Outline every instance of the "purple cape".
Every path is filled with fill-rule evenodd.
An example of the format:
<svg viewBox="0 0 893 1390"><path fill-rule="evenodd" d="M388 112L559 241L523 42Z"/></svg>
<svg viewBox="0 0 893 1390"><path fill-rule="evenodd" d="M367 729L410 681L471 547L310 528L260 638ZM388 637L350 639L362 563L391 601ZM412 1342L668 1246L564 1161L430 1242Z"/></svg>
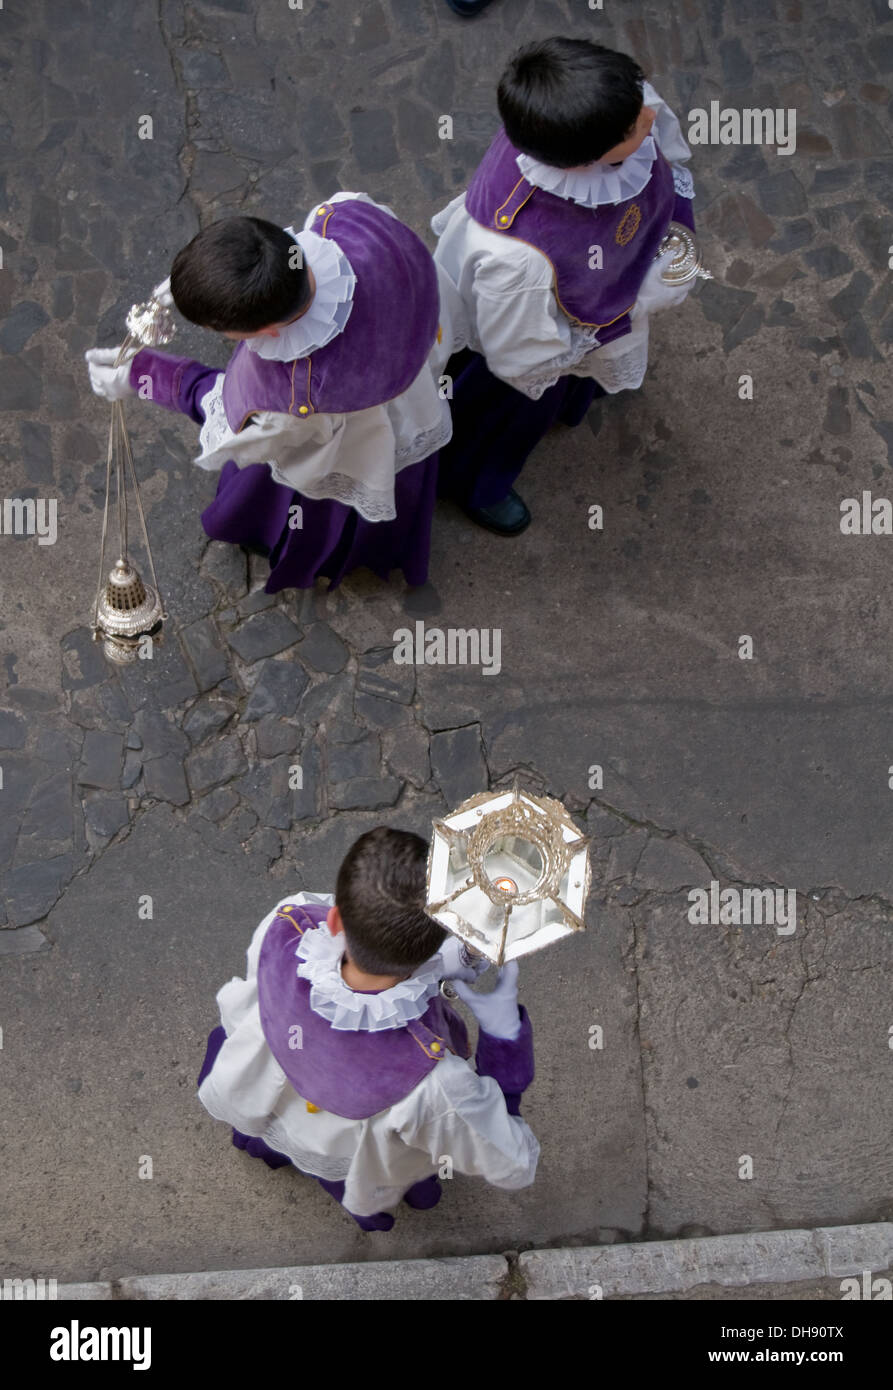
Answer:
<svg viewBox="0 0 893 1390"><path fill-rule="evenodd" d="M267 1043L286 1076L300 1096L318 1108L351 1119L367 1118L404 1099L450 1050L465 1059L471 1055L463 1019L437 994L422 1016L403 1027L376 1032L336 1030L310 1007L311 981L297 977L296 947L305 930L319 929L329 910L324 906L286 905L277 915L263 939L258 964L258 995L261 1024ZM302 1045L293 1049L295 1037Z"/></svg>
<svg viewBox="0 0 893 1390"><path fill-rule="evenodd" d="M356 278L352 309L344 330L325 346L288 364L261 358L243 341L236 349L225 371L223 402L229 427L238 433L252 413L263 410L307 416L314 413L341 414L364 410L391 400L406 391L422 369L439 331L439 289L433 259L422 241L408 227L380 209L357 200L319 206L310 230L334 240L348 258Z"/></svg>
<svg viewBox="0 0 893 1390"><path fill-rule="evenodd" d="M500 130L475 173L466 196L466 211L480 225L533 246L552 263L556 300L572 325L597 328L600 347L629 332L628 312L632 307L674 214L676 200L672 171L659 150L649 182L638 195L621 203L590 209L535 187L520 176L516 160L518 152ZM590 261L597 247L603 252L601 269L591 268Z"/></svg>

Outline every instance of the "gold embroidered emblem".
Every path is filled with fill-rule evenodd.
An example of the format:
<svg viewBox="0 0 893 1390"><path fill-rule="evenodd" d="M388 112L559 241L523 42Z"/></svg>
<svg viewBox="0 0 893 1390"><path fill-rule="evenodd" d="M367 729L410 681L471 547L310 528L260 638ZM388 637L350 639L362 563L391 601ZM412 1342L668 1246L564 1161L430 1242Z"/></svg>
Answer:
<svg viewBox="0 0 893 1390"><path fill-rule="evenodd" d="M615 235L615 241L620 245L625 246L633 239L641 223L641 210L634 202L628 209L617 228Z"/></svg>

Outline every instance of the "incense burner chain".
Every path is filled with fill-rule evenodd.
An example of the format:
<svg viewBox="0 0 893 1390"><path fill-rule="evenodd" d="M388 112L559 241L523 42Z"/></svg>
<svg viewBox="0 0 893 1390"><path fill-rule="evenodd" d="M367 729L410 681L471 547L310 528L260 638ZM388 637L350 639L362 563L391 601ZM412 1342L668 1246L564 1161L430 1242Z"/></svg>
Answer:
<svg viewBox="0 0 893 1390"><path fill-rule="evenodd" d="M105 495L97 588L92 621L93 639L102 642L105 657L116 664L129 664L137 659L140 648L148 637L154 644L163 641L163 623L167 616L159 589L122 400L112 402L108 443ZM127 318L128 333L115 359L115 368L125 365L144 346L162 346L173 338L176 329L169 310L158 298L133 306ZM127 487L130 482L137 510L142 541L147 556L151 584L146 584L129 554ZM110 571L105 568L114 475L119 557Z"/></svg>

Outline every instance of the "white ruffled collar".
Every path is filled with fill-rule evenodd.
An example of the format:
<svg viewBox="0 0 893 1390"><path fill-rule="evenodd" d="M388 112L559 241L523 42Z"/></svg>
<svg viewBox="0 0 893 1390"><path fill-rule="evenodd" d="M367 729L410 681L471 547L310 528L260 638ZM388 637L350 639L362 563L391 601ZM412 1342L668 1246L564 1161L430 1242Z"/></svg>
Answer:
<svg viewBox="0 0 893 1390"><path fill-rule="evenodd" d="M432 997L438 993L442 970L439 954L424 963L408 978L379 993L354 992L341 977L341 964L346 942L343 933L333 937L327 929L317 928L304 931L295 953L302 963L297 966L297 975L311 982L310 1005L315 1012L326 1019L335 1030L377 1032L401 1027L424 1014Z"/></svg>
<svg viewBox="0 0 893 1390"><path fill-rule="evenodd" d="M286 231L303 250L306 265L311 267L316 283L314 298L307 312L295 322L280 330L277 339L268 336L246 339L248 349L264 359L291 362L325 346L344 329L352 310L356 278L347 257L334 241L322 237L310 230L295 231L294 227L286 227Z"/></svg>
<svg viewBox="0 0 893 1390"><path fill-rule="evenodd" d="M643 190L651 178L652 168L657 155L657 147L653 136L649 135L638 148L616 168L598 161L579 171L560 169L541 163L524 154L518 154L516 163L524 178L535 186L556 196L594 209L605 204L616 204L635 196Z"/></svg>

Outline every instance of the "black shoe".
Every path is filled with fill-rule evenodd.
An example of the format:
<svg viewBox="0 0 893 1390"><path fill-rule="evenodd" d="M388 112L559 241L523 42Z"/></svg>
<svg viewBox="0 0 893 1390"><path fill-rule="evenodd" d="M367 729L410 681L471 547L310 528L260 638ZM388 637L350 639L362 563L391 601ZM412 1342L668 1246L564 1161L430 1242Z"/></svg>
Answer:
<svg viewBox="0 0 893 1390"><path fill-rule="evenodd" d="M446 0L446 2L453 12L463 17L474 17L483 11L491 2L491 0Z"/></svg>
<svg viewBox="0 0 893 1390"><path fill-rule="evenodd" d="M499 535L512 536L518 535L528 527L532 517L522 498L512 489L503 500L490 506L481 508L463 508L466 514L479 525Z"/></svg>

